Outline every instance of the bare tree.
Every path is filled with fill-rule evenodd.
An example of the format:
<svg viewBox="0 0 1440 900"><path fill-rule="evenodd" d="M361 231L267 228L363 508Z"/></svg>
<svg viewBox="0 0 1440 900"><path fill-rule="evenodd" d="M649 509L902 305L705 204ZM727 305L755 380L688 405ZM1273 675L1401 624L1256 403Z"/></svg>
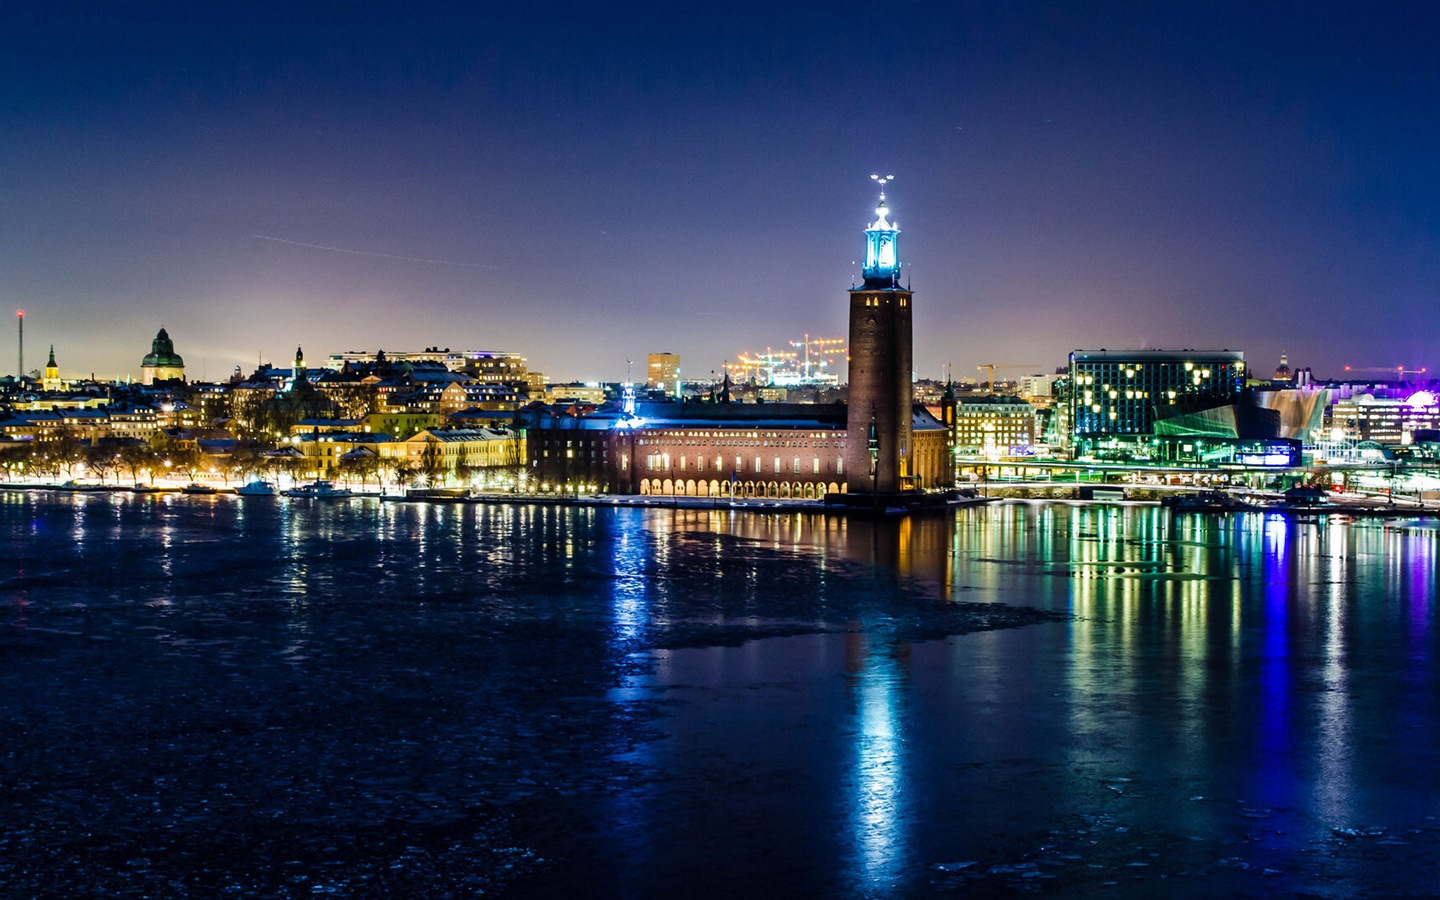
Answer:
<svg viewBox="0 0 1440 900"><path fill-rule="evenodd" d="M419 460L419 468L426 481L427 486L434 487L442 480L446 470L445 460L442 446L440 442L432 436L427 436Z"/></svg>
<svg viewBox="0 0 1440 900"><path fill-rule="evenodd" d="M92 445L84 449L85 462L88 469L97 476L102 485L111 472L119 472L119 456L113 448L96 445Z"/></svg>
<svg viewBox="0 0 1440 900"><path fill-rule="evenodd" d="M484 471L484 467L476 463L476 457L472 448L464 447L458 453L454 468L455 477L463 485L470 486L474 479Z"/></svg>
<svg viewBox="0 0 1440 900"><path fill-rule="evenodd" d="M131 481L139 483L140 471L149 470L156 461L156 454L150 446L143 444L130 444L121 448L118 455L120 467L129 472Z"/></svg>

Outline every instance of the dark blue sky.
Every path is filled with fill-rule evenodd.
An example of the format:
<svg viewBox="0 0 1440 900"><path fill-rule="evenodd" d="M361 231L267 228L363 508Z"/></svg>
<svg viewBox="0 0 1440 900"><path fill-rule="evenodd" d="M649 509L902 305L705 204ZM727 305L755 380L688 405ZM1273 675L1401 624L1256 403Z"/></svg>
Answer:
<svg viewBox="0 0 1440 900"><path fill-rule="evenodd" d="M260 356L281 363L302 343L313 361L336 349L516 349L553 378L618 378L649 351L680 352L685 372L704 376L738 352L812 334L844 336L847 297L874 201L870 172L895 172L891 203L915 291L916 367L923 378L988 362L1057 366L1074 347L1241 348L1258 369L1272 368L1281 350L1323 376L1353 366L1440 367L1440 5L1149 3L719 4L702 13L687 4L76 4L12 1L0 7L0 296L27 313L27 368L53 343L65 373L135 374L157 327L167 325L193 377L220 378ZM14 369L14 350L0 353L0 373Z"/></svg>

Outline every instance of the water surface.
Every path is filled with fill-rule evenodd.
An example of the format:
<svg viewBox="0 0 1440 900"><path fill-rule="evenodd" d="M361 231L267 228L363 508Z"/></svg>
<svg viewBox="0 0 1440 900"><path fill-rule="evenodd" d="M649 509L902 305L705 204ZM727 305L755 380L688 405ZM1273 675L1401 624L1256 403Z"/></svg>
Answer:
<svg viewBox="0 0 1440 900"><path fill-rule="evenodd" d="M0 492L0 882L9 894L731 896L748 893L878 897L1021 893L1202 896L1429 896L1440 893L1440 688L1436 675L1436 531L1419 525L1253 515L1175 517L1153 509L1013 503L901 524L667 509L614 510Z"/></svg>

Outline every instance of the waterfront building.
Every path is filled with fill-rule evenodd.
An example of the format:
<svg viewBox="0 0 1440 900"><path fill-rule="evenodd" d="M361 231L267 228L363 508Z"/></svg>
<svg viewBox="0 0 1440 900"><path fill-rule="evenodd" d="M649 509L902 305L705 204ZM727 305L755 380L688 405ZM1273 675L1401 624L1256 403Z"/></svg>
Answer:
<svg viewBox="0 0 1440 900"><path fill-rule="evenodd" d="M899 227L890 221L883 188L889 178L878 179L882 188L875 221L865 229L866 247L862 271L863 283L850 291L848 345L850 349L847 414L846 477L849 492L891 494L916 486L911 463L912 347L911 291L900 286L902 265L898 247Z"/></svg>
<svg viewBox="0 0 1440 900"><path fill-rule="evenodd" d="M1440 427L1440 406L1435 393L1427 390L1412 391L1405 399L1377 397L1367 393L1338 400L1331 406L1328 426L1329 438L1333 441L1369 441L1384 447L1408 446L1415 442L1417 432L1432 432Z"/></svg>
<svg viewBox="0 0 1440 900"><path fill-rule="evenodd" d="M148 385L170 381L184 381L184 363L182 357L176 353L173 342L165 328L161 327L152 343L152 351L143 358L141 370L141 384Z"/></svg>
<svg viewBox="0 0 1440 900"><path fill-rule="evenodd" d="M602 407L576 403L548 405L535 403L521 411L521 425L526 437L526 458L530 481L535 489L574 493L582 486L604 493L632 493L628 479L631 468L631 457L620 458L620 432L643 423L636 416L634 404L628 410L616 405Z"/></svg>
<svg viewBox="0 0 1440 900"><path fill-rule="evenodd" d="M1015 397L989 396L956 400L953 412L952 445L957 455L983 457L992 459L1028 454L1036 441L1036 411L1032 404Z"/></svg>
<svg viewBox="0 0 1440 900"><path fill-rule="evenodd" d="M363 458L377 459L382 456L393 455L388 449L396 443L394 438L387 434L365 433L341 430L335 431L315 430L293 436L287 445L297 449L304 461L301 466L304 476L325 479L332 479L347 474L343 468L345 461Z"/></svg>
<svg viewBox="0 0 1440 900"><path fill-rule="evenodd" d="M849 493L882 494L949 487L952 483L948 430L932 413L912 402L910 291L899 286L898 229L889 221L883 193L875 220L866 231L865 284L850 291L851 351L849 403L734 403L728 376L709 402L637 401L628 385L622 403L599 406L533 404L522 411L531 474L540 488L563 491L593 490L631 494L815 499Z"/></svg>
<svg viewBox="0 0 1440 900"><path fill-rule="evenodd" d="M0 436L8 439L50 441L66 435L92 443L114 439L150 442L160 430L157 408L149 406L106 405L100 404L90 406L73 404L50 406L37 405L30 409L18 410L9 418L0 420Z"/></svg>
<svg viewBox="0 0 1440 900"><path fill-rule="evenodd" d="M471 429L430 429L420 432L397 444L393 448L409 469L434 480L437 472L441 480L455 479L466 482L477 478L484 483L510 482L518 477L523 468L526 454L525 436L523 432L510 429L475 428ZM434 472L425 472L429 466L434 466Z"/></svg>
<svg viewBox="0 0 1440 900"><path fill-rule="evenodd" d="M1069 421L1076 444L1111 437L1135 437L1153 434L1155 421L1166 410L1212 407L1236 402L1244 385L1246 371L1243 353L1236 351L1101 351L1076 350L1070 354L1069 377Z"/></svg>
<svg viewBox="0 0 1440 900"><path fill-rule="evenodd" d="M1279 438L1297 440L1308 446L1313 446L1320 437L1331 402L1331 391L1311 386L1291 387L1272 390L1259 390L1254 393L1258 404L1279 414Z"/></svg>
<svg viewBox="0 0 1440 900"><path fill-rule="evenodd" d="M523 411L531 476L540 488L571 492L581 485L602 492L649 495L818 499L847 492L847 421L845 404L664 402L635 402L630 413L618 404L597 408L532 406ZM909 425L914 440L915 486L927 489L949 486L947 429L923 407L913 407Z"/></svg>
<svg viewBox="0 0 1440 900"><path fill-rule="evenodd" d="M823 498L826 493L839 493L845 481L844 426L843 407L789 404L654 404L641 405L642 427L622 430L613 452L618 456L621 490L627 493L696 496L781 497Z"/></svg>

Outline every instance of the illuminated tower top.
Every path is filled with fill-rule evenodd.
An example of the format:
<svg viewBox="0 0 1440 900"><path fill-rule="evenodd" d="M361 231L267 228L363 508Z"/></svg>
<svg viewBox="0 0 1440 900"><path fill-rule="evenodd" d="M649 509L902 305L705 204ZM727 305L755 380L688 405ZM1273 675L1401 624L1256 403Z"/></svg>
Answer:
<svg viewBox="0 0 1440 900"><path fill-rule="evenodd" d="M901 265L898 252L898 227L888 220L889 211L885 201L884 186L894 179L893 175L871 175L872 179L878 183L881 189L879 203L876 209L877 220L866 229L866 255L862 272L866 288L898 287Z"/></svg>
<svg viewBox="0 0 1440 900"><path fill-rule="evenodd" d="M50 347L48 360L42 376L42 389L48 392L61 390L62 386L55 357L53 343Z"/></svg>
<svg viewBox="0 0 1440 900"><path fill-rule="evenodd" d="M307 369L303 355L303 349L297 345L292 372L292 376L289 388L292 392L298 390L307 383Z"/></svg>

